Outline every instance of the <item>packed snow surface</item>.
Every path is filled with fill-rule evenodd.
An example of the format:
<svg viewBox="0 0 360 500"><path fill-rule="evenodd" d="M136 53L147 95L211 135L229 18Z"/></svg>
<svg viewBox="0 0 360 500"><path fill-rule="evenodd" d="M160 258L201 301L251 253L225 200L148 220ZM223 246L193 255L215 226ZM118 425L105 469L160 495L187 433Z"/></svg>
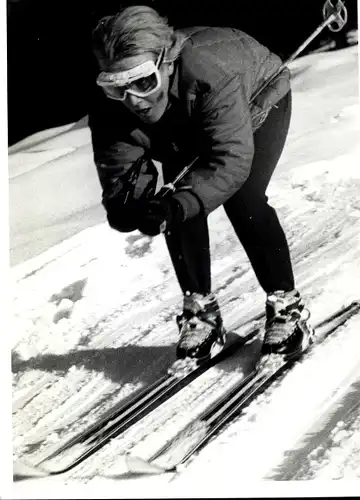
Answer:
<svg viewBox="0 0 360 500"><path fill-rule="evenodd" d="M35 464L116 404L156 379L174 361L177 333L174 318L181 305L181 296L162 237L150 238L137 233L121 234L110 229L106 223L91 227L11 269L13 354L13 457ZM360 317L355 316L258 398L207 445L178 475L128 477L122 456L126 450L145 460L242 376L243 363L240 359L215 367L74 470L62 476L14 482L12 498L162 497L167 496L255 496L281 486L287 494L285 479L297 479L296 495L307 494L307 486L324 488L324 481L339 479L360 487L360 411L354 402L360 395ZM290 244L297 284L312 314L311 319L314 324L342 306L360 298L360 140L360 120L358 92L358 49L353 47L341 51L309 55L292 63L293 115L288 141L268 192L270 202L277 210ZM263 310L265 297L221 207L209 217L211 234L213 285L222 307L225 324L229 328ZM10 175L17 176L53 160L77 163L77 155L92 155L87 128L64 128L28 139L10 152ZM332 483L331 494L338 490Z"/></svg>

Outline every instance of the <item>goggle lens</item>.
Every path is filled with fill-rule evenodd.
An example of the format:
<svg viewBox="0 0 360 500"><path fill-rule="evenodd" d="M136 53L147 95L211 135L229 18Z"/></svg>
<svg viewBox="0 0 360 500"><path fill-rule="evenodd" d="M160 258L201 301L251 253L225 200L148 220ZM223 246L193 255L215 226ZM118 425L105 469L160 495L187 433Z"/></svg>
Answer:
<svg viewBox="0 0 360 500"><path fill-rule="evenodd" d="M129 87L129 88L134 90L138 92L141 92L145 94L149 92L152 92L158 85L158 81L157 74L155 71L154 73L146 77L139 78L139 79L134 81Z"/></svg>
<svg viewBox="0 0 360 500"><path fill-rule="evenodd" d="M123 86L119 86L107 85L102 87L105 93L109 98L122 101L126 99L127 92L131 94L135 95L139 97L145 97L156 91L160 87L160 83L157 72L155 72L148 76L139 78L128 84Z"/></svg>

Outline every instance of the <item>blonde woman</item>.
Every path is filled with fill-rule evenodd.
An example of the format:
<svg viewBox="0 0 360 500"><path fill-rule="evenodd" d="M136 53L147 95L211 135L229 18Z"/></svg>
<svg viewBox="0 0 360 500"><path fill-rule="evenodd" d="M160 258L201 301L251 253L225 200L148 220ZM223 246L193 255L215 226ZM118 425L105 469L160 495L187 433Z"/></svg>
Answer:
<svg viewBox="0 0 360 500"><path fill-rule="evenodd" d="M89 118L95 161L103 191L103 202L110 226L119 231L139 230L146 235L164 234L176 275L183 294L183 311L177 318L180 336L177 351L177 357L205 359L224 344L226 335L220 310L211 286L211 267L207 215L222 205L251 263L257 278L266 295L266 323L262 354L275 353L291 356L302 351L310 342L312 332L307 323L309 314L295 286L287 241L275 211L269 204L265 192L283 149L291 117L291 95L288 69L284 70L274 82L250 104L251 95L282 65L280 59L247 34L232 28L197 27L176 31L152 8L140 5L126 8L116 15L102 18L93 34L93 47L99 69ZM162 165L164 182L171 182L182 169L196 158L193 167L171 195L165 197L155 196L158 173L152 160L158 160Z"/></svg>

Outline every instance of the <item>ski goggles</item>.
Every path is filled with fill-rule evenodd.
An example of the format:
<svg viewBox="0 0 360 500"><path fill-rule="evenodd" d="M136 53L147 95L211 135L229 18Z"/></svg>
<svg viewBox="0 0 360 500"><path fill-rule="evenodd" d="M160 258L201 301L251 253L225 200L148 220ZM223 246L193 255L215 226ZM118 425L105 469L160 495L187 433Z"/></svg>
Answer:
<svg viewBox="0 0 360 500"><path fill-rule="evenodd" d="M106 96L111 99L122 101L126 99L127 93L140 97L146 97L157 91L161 85L161 76L159 70L164 58L165 50L163 47L156 62L149 60L129 70L114 73L112 72L101 72L98 77L96 82L103 90Z"/></svg>

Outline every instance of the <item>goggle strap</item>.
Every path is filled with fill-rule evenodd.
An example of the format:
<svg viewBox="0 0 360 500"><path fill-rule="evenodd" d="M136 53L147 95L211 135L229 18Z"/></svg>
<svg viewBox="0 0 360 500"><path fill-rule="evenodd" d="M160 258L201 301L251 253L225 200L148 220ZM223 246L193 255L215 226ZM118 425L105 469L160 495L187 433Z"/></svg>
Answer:
<svg viewBox="0 0 360 500"><path fill-rule="evenodd" d="M153 61L146 61L138 66L127 71L114 73L104 71L100 73L97 79L97 84L101 86L125 86L129 84L138 79L147 77L153 74L157 69L157 67Z"/></svg>
<svg viewBox="0 0 360 500"><path fill-rule="evenodd" d="M167 50L164 46L161 50L161 51L156 62L156 66L158 70L159 69L164 61L167 53Z"/></svg>

